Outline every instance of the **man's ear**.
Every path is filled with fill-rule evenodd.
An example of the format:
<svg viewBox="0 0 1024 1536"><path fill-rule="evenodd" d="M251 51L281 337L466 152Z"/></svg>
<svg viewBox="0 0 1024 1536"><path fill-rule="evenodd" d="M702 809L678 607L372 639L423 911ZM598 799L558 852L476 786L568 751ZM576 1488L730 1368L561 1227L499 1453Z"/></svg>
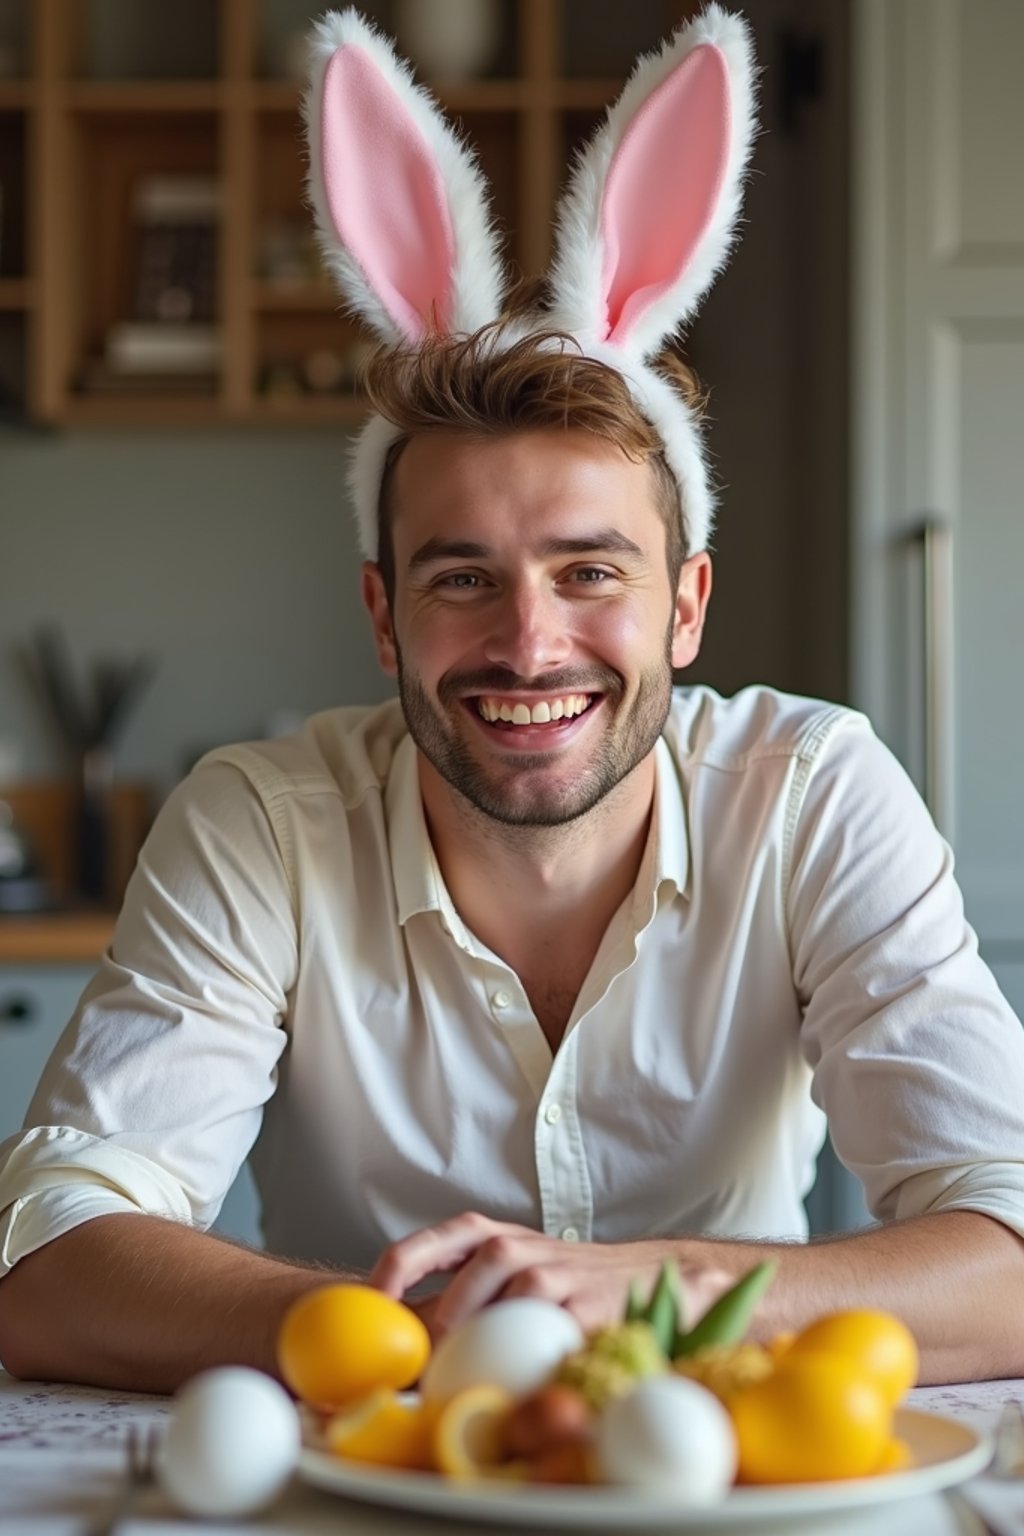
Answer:
<svg viewBox="0 0 1024 1536"><path fill-rule="evenodd" d="M707 552L701 552L682 563L676 595L672 644L672 666L679 670L693 663L699 652L707 608L712 588L712 571L710 557Z"/></svg>
<svg viewBox="0 0 1024 1536"><path fill-rule="evenodd" d="M386 675L394 677L398 672L397 649L393 628L391 611L379 566L375 563L367 561L362 566L361 588L363 600L370 617L379 664Z"/></svg>

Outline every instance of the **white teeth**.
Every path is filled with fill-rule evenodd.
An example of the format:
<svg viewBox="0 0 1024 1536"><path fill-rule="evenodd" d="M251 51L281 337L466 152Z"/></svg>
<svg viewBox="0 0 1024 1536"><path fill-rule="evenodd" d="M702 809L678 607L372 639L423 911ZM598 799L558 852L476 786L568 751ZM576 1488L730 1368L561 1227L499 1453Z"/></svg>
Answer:
<svg viewBox="0 0 1024 1536"><path fill-rule="evenodd" d="M506 701L500 702L493 698L480 697L477 702L478 711L483 718L492 724L499 721L516 725L526 725L532 723L545 723L571 718L584 712L588 705L587 695L570 695L549 701L543 700L532 706L519 702L512 704Z"/></svg>

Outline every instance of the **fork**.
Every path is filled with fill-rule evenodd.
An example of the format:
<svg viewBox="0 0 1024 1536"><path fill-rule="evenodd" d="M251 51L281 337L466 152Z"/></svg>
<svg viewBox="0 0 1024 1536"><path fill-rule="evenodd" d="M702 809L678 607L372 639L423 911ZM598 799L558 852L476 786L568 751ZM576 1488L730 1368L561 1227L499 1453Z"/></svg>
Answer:
<svg viewBox="0 0 1024 1536"><path fill-rule="evenodd" d="M995 1429L995 1452L991 1471L997 1476L1010 1479L1024 1479L1024 1405L1019 1400L1005 1403Z"/></svg>
<svg viewBox="0 0 1024 1536"><path fill-rule="evenodd" d="M115 1499L107 1513L88 1527L85 1536L115 1536L117 1528L127 1516L138 1492L155 1478L160 1434L156 1424L144 1430L132 1423L128 1430L126 1442L127 1466L123 1480Z"/></svg>

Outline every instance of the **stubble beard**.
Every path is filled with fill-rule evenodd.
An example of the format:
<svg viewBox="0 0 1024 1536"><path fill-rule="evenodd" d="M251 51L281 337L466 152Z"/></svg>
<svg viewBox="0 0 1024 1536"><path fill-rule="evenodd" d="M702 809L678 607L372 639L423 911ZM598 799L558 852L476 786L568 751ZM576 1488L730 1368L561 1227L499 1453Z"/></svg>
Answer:
<svg viewBox="0 0 1024 1536"><path fill-rule="evenodd" d="M502 672L449 675L439 685L439 708L432 703L419 678L405 665L400 649L397 654L399 693L407 725L416 745L440 776L479 813L502 826L552 828L575 822L598 806L652 751L664 727L671 706L672 674L670 629L661 661L642 673L636 695L621 720L614 715L625 689L622 677L609 669L557 673L528 683ZM531 792L522 782L550 767L552 752L515 755L500 769L489 769L476 757L456 724L466 692L499 694L528 688L555 693L599 692L604 695L600 708L610 713L592 760L571 785L541 785Z"/></svg>

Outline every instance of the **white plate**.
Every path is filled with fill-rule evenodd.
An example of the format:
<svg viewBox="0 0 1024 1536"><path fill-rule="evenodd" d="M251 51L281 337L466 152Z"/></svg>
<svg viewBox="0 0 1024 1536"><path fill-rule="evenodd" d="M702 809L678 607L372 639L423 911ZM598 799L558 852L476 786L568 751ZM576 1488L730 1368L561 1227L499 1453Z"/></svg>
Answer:
<svg viewBox="0 0 1024 1536"><path fill-rule="evenodd" d="M992 1456L991 1442L963 1424L932 1414L906 1409L896 1411L896 1433L909 1445L915 1464L911 1469L862 1479L770 1487L742 1487L732 1490L720 1504L699 1508L668 1496L644 1495L641 1490L601 1486L578 1488L481 1482L461 1483L437 1475L359 1467L320 1450L304 1449L300 1461L300 1475L307 1483L358 1501L457 1519L481 1519L508 1524L534 1525L542 1521L559 1528L652 1528L670 1525L679 1531L790 1521L794 1518L879 1504L946 1489L983 1470Z"/></svg>

